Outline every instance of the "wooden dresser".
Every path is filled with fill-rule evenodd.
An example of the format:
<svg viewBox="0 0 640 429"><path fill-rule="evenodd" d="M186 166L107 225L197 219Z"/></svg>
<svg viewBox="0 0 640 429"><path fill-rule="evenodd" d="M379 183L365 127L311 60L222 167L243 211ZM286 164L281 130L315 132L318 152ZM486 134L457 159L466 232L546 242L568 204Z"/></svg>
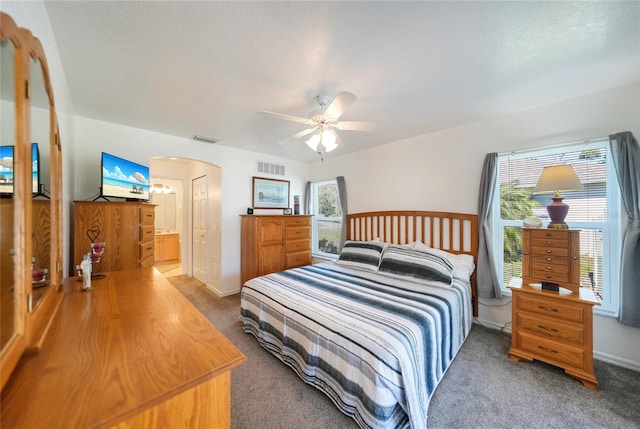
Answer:
<svg viewBox="0 0 640 429"><path fill-rule="evenodd" d="M599 305L599 301L591 289L580 287L579 230L532 229L523 229L522 285L509 285L512 292L512 341L508 356L512 361L536 359L563 368L566 373L578 379L588 388L597 390L597 381L593 368L593 305ZM542 290L541 282L551 282L559 285L560 291Z"/></svg>
<svg viewBox="0 0 640 429"><path fill-rule="evenodd" d="M577 292L580 287L580 231L567 229L548 229L522 228L522 270L523 284L547 282L559 284L563 287Z"/></svg>
<svg viewBox="0 0 640 429"><path fill-rule="evenodd" d="M597 381L593 367L593 325L592 308L599 303L593 292L587 288L580 288L579 292L571 292L565 288L557 292L543 290L539 287L524 284L520 286L508 286L512 291L512 342L508 357L514 361L524 359L529 361L536 359L563 368L566 373L578 379L588 388L597 390Z"/></svg>
<svg viewBox="0 0 640 429"><path fill-rule="evenodd" d="M230 428L230 370L245 361L245 356L176 290L156 269L152 267L106 273L106 278L92 281L93 291L81 292L82 283L71 277L63 281L64 299L40 353L23 358L2 392L1 403L1 427L16 428Z"/></svg>
<svg viewBox="0 0 640 429"><path fill-rule="evenodd" d="M93 265L93 273L99 273L153 266L154 262L154 205L146 203L97 201L75 201L74 255L73 260L74 265L79 264L83 255L89 252L91 240L87 235L87 231L91 234L100 233L96 241L106 242L106 246L100 262Z"/></svg>
<svg viewBox="0 0 640 429"><path fill-rule="evenodd" d="M253 277L311 264L311 215L242 215L241 249L241 278L242 284Z"/></svg>

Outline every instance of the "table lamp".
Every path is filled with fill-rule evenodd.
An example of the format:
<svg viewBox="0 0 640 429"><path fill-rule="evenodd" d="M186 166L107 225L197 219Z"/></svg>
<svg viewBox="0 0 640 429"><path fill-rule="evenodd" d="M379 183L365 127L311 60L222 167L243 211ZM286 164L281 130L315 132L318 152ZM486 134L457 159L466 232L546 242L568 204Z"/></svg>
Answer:
<svg viewBox="0 0 640 429"><path fill-rule="evenodd" d="M562 202L563 198L560 194L561 192L580 191L585 189L571 165L557 165L545 167L542 172L534 190L534 194L542 194L551 193L556 195L552 198L553 202L546 207L551 221L547 228L560 229L568 229L568 225L564 221L567 215L569 209L568 205Z"/></svg>

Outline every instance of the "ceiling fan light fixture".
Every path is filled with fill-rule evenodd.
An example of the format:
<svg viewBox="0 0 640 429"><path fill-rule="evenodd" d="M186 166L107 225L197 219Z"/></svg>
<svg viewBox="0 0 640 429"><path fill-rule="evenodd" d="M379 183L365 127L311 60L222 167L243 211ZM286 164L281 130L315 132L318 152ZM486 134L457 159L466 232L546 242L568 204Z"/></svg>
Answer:
<svg viewBox="0 0 640 429"><path fill-rule="evenodd" d="M314 133L306 142L306 143L312 150L316 151L318 150L318 146L320 142L320 136L318 133Z"/></svg>
<svg viewBox="0 0 640 429"><path fill-rule="evenodd" d="M333 151L338 147L337 140L335 133L329 130L323 130L325 131L314 133L305 143L313 150L319 153L323 153Z"/></svg>

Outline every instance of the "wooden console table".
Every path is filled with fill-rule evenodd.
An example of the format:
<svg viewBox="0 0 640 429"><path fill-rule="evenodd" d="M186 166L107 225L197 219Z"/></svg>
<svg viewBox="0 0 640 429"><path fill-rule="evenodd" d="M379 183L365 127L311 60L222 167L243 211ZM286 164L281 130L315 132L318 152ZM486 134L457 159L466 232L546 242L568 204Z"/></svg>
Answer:
<svg viewBox="0 0 640 429"><path fill-rule="evenodd" d="M63 281L64 300L40 352L22 359L2 392L1 405L1 427L14 428L144 428L167 427L194 428L230 428L230 370L246 360L245 356L178 292L154 267L106 273L107 278L92 281L93 291L81 292L82 284L72 277Z"/></svg>

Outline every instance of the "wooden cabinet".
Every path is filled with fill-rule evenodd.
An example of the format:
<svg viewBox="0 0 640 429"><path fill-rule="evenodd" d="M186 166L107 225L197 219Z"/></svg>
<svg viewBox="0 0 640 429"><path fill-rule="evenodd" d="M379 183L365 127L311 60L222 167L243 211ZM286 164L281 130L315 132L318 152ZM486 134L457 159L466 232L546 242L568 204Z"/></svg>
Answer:
<svg viewBox="0 0 640 429"><path fill-rule="evenodd" d="M188 300L154 268L144 268L107 273L106 278L92 282L93 290L85 292L75 278L66 278L63 283L64 297L61 310L50 327L50 333L41 352L20 362L1 395L1 428L230 428L230 406L231 370L246 360L245 356L192 305Z"/></svg>
<svg viewBox="0 0 640 429"><path fill-rule="evenodd" d="M180 255L179 234L163 234L161 235L156 235L154 239L155 243L154 250L155 263L157 264L176 263L180 261Z"/></svg>
<svg viewBox="0 0 640 429"><path fill-rule="evenodd" d="M74 263L78 264L81 260L83 255L90 252L91 237L97 236L95 242L105 242L106 244L101 260L93 266L94 273L98 273L153 266L154 262L154 205L146 203L99 201L75 201Z"/></svg>
<svg viewBox="0 0 640 429"><path fill-rule="evenodd" d="M258 276L306 265L311 264L311 215L242 215L242 231L241 244L242 248L241 263L241 280L243 284L248 280Z"/></svg>
<svg viewBox="0 0 640 429"><path fill-rule="evenodd" d="M546 229L522 228L522 270L523 284L547 282L558 284L565 288L575 291L580 290L580 231L567 229Z"/></svg>
<svg viewBox="0 0 640 429"><path fill-rule="evenodd" d="M578 292L571 292L565 289L558 292L544 290L524 283L522 286L508 286L512 291L512 342L508 357L514 361L524 359L529 361L536 359L563 368L567 374L576 378L590 389L597 390L597 381L593 368L593 321L592 310L594 305L598 305L598 300L589 288L580 288Z"/></svg>

